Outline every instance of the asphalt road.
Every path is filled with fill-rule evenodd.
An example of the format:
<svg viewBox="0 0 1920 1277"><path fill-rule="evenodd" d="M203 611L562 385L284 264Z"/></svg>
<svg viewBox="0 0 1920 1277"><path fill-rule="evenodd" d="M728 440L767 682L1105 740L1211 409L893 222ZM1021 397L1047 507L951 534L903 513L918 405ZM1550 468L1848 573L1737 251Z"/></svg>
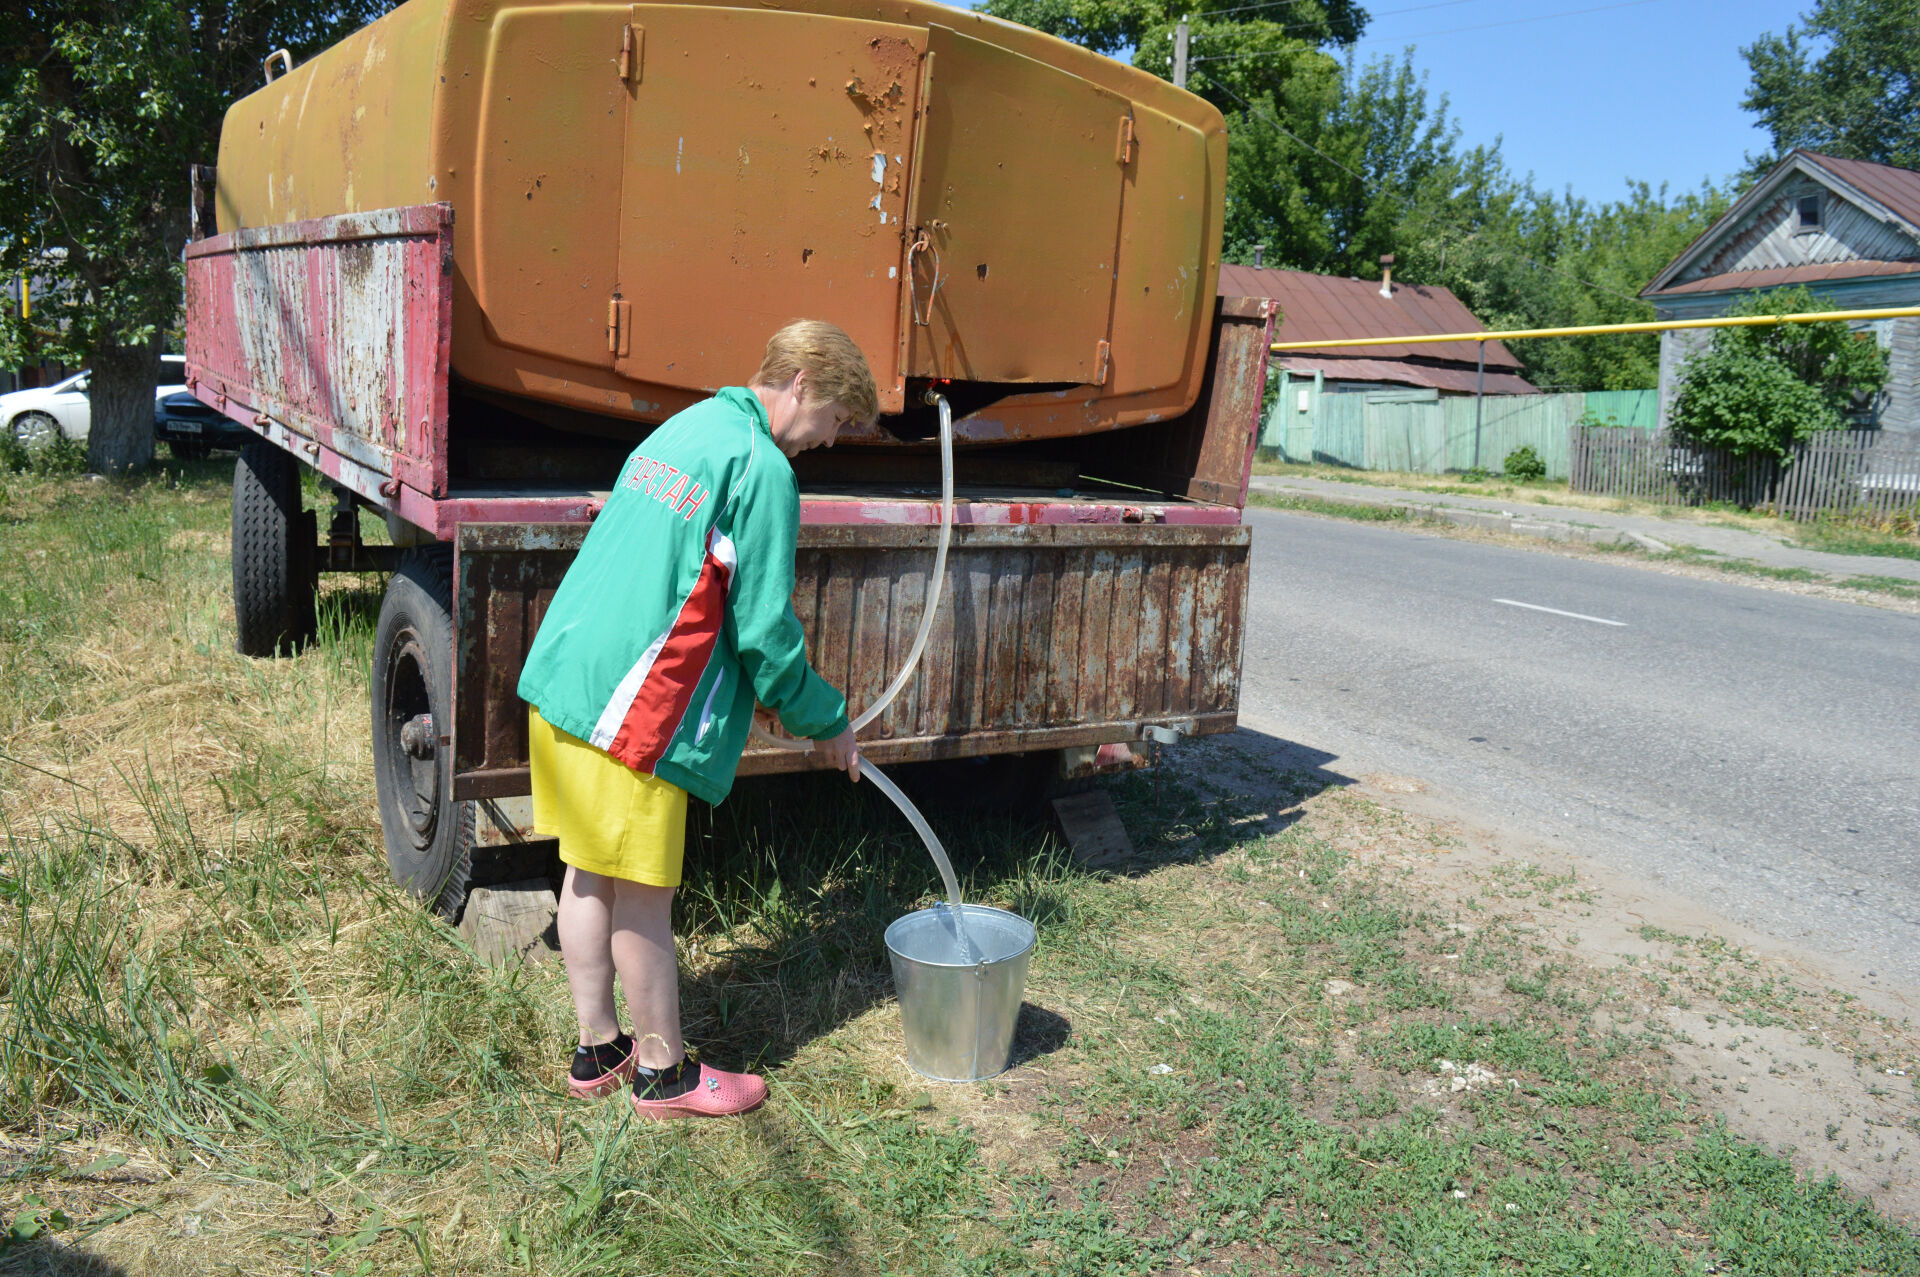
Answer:
<svg viewBox="0 0 1920 1277"><path fill-rule="evenodd" d="M1920 621L1882 609L1337 520L1249 509L1254 538L1242 705L1242 726L1334 756L1326 768L1352 777L1378 772L1421 778L1448 805L1486 826L1544 838L1689 898L1718 914L1892 984L1920 987Z"/></svg>

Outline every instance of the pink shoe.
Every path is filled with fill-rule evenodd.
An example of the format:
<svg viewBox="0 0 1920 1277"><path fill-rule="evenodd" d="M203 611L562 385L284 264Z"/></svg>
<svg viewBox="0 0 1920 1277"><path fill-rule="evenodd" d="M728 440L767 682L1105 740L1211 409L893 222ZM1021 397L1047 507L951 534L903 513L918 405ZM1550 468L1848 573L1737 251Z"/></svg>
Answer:
<svg viewBox="0 0 1920 1277"><path fill-rule="evenodd" d="M633 1078L637 1065L637 1046L627 1034L621 1033L612 1042L576 1049L569 1072L569 1090L575 1098L594 1099L607 1095Z"/></svg>
<svg viewBox="0 0 1920 1277"><path fill-rule="evenodd" d="M768 1089L763 1079L754 1074L725 1072L700 1062L692 1085L682 1094L666 1098L648 1099L635 1092L630 1100L637 1116L654 1120L666 1120L702 1116L723 1116L743 1113L757 1107L766 1100Z"/></svg>

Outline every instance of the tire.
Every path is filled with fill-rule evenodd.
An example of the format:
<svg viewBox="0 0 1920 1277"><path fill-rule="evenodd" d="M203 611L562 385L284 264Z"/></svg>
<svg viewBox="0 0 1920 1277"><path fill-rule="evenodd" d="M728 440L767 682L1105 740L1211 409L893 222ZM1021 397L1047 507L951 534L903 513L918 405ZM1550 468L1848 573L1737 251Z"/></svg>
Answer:
<svg viewBox="0 0 1920 1277"><path fill-rule="evenodd" d="M62 434L57 420L49 414L36 411L28 411L17 416L10 422L10 429L15 439L24 446L41 447L61 439Z"/></svg>
<svg viewBox="0 0 1920 1277"><path fill-rule="evenodd" d="M245 445L235 467L231 529L233 590L236 618L236 649L245 656L264 657L297 650L312 641L315 631L317 517L302 509L299 467L291 455L262 440Z"/></svg>
<svg viewBox="0 0 1920 1277"><path fill-rule="evenodd" d="M376 787L388 863L394 881L450 919L458 919L472 879L474 804L451 799L452 756L439 742L453 722L452 662L454 656L449 547L437 546L409 551L389 583L376 628L371 679L371 718Z"/></svg>

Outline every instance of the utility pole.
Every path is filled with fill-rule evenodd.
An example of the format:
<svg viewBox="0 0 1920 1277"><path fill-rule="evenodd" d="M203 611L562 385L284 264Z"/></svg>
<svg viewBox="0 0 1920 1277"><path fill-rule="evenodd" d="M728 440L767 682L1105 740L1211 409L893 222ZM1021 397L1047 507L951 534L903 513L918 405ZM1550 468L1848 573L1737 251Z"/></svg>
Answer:
<svg viewBox="0 0 1920 1277"><path fill-rule="evenodd" d="M1190 28L1188 19L1183 16L1177 22L1175 32L1175 42L1173 83L1176 87L1185 88L1187 83Z"/></svg>

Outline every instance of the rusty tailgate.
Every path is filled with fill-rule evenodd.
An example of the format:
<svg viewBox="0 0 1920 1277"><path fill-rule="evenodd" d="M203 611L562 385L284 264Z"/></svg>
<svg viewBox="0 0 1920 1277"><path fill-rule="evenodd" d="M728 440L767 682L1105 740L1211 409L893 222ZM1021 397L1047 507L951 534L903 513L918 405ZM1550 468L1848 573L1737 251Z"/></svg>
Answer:
<svg viewBox="0 0 1920 1277"><path fill-rule="evenodd" d="M878 763L1136 740L1150 724L1202 733L1229 730L1236 722L1250 532L1246 526L1089 525L957 525L948 565L948 595L936 619L921 668L862 743ZM456 554L456 798L502 797L526 792L526 708L515 692L522 663L544 611L587 530L578 524L467 524L460 528ZM878 696L903 659L922 612L938 529L922 525L814 525L800 529L794 600L815 666L859 708ZM802 755L751 748L742 760L742 775L808 767Z"/></svg>

